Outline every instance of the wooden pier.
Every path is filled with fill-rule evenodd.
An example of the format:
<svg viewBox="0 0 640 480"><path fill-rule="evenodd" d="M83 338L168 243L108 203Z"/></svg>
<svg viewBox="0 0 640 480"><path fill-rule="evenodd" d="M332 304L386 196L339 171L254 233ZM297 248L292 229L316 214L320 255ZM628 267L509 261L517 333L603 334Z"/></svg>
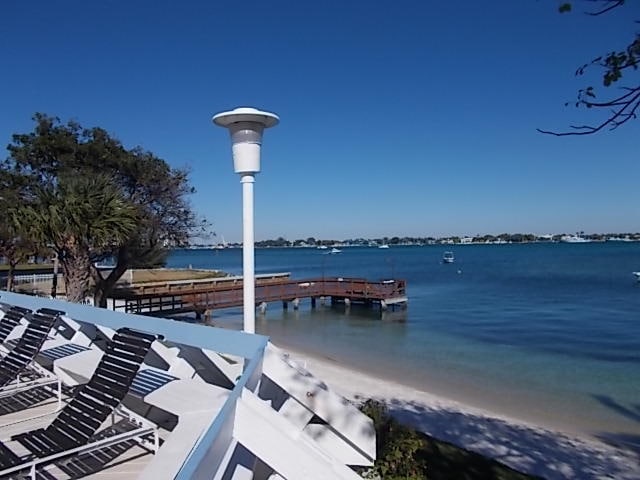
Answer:
<svg viewBox="0 0 640 480"><path fill-rule="evenodd" d="M255 289L256 307L265 309L268 302L281 302L285 310L290 304L297 309L301 299L311 299L311 306L315 308L317 299L329 298L332 303L375 305L382 310L406 305L407 301L405 280L370 281L362 278L318 278L295 280L286 277L274 275L257 278ZM164 316L193 312L198 316L226 308L243 306L243 285L241 280L221 281L166 284L153 286L135 287L114 292L114 310L122 310L129 313Z"/></svg>

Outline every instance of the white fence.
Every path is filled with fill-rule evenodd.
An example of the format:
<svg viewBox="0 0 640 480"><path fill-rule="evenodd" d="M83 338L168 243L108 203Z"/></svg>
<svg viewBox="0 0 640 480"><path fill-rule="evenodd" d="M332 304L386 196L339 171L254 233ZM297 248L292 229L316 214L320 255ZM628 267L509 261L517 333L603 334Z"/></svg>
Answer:
<svg viewBox="0 0 640 480"><path fill-rule="evenodd" d="M24 274L14 276L14 286L32 284L34 288L32 293L37 296L43 296L49 298L50 292L41 290L35 288L38 283L43 282L52 282L54 274ZM88 297L79 303L93 306L93 298ZM7 277L2 277L0 280L0 288L6 288L7 281ZM63 282L63 273L58 273L58 286ZM58 293L57 298L62 300L66 299L66 295ZM114 299L107 299L111 304L113 310L116 310L113 307Z"/></svg>
<svg viewBox="0 0 640 480"><path fill-rule="evenodd" d="M30 283L34 285L40 282L52 281L54 274L52 273L50 274L26 274L18 275L14 276L14 285L22 285ZM58 282L60 283L62 280L62 274L58 274Z"/></svg>

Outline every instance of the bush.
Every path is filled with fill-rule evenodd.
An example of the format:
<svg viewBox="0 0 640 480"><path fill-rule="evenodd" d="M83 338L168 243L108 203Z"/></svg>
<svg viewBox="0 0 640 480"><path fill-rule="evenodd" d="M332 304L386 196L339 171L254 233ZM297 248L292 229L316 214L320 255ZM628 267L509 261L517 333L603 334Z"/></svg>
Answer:
<svg viewBox="0 0 640 480"><path fill-rule="evenodd" d="M391 416L387 407L383 402L368 399L360 406L360 410L372 419L376 430L377 458L372 469L365 471L365 477L386 480L504 480L542 480L538 478L518 472L494 460L456 446L447 442L441 441L401 424Z"/></svg>
<svg viewBox="0 0 640 480"><path fill-rule="evenodd" d="M416 431L401 424L391 417L385 404L374 400L369 399L361 407L361 411L368 416L373 419L376 435L377 458L373 469L368 474L378 475L385 480L417 480L426 479L426 463L416 455L422 446L422 440Z"/></svg>

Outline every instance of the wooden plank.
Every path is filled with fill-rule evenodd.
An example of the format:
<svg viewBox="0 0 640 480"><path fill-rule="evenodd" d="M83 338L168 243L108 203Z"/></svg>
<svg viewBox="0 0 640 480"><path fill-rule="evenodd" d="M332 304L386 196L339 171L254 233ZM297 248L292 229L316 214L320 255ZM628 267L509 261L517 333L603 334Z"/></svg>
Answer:
<svg viewBox="0 0 640 480"><path fill-rule="evenodd" d="M348 298L351 302L370 304L374 302L380 303L389 299L406 299L406 282L402 280L390 280L376 282L361 278L339 278L317 278L300 280L278 279L257 283L255 297L256 303L280 301L291 301L296 298L333 297L341 299ZM235 307L243 305L243 286L241 281L219 284L198 284L182 285L180 290L168 288L154 288L153 292L143 289L135 289L126 295L125 310L147 315L161 314L165 315Z"/></svg>

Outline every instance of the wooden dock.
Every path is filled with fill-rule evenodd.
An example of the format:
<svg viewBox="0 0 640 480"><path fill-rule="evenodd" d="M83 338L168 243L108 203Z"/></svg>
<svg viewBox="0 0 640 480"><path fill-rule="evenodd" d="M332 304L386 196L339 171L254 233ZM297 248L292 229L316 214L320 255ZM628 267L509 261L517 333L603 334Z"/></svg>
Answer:
<svg viewBox="0 0 640 480"><path fill-rule="evenodd" d="M406 305L407 301L405 280L370 281L362 278L316 278L300 280L293 280L281 273L256 279L255 295L256 307L266 308L268 302L282 302L283 308L287 309L290 304L297 309L301 299L311 299L311 306L315 307L317 299L330 299L331 303L375 305L382 310ZM236 279L232 281L219 280L205 283L200 282L184 283L166 283L162 285L135 287L114 292L114 309L137 314L165 316L194 312L198 316L226 308L243 306L243 281Z"/></svg>

